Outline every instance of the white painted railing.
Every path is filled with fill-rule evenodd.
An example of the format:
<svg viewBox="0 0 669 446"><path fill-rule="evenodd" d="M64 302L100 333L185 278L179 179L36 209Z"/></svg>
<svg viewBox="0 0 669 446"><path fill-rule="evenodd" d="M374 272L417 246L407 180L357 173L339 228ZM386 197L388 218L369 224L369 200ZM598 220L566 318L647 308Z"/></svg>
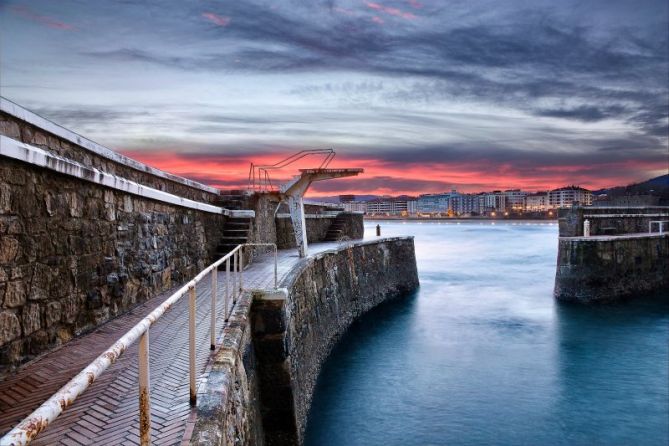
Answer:
<svg viewBox="0 0 669 446"><path fill-rule="evenodd" d="M190 403L196 403L195 324L196 286L211 272L211 325L210 348L215 350L216 332L216 303L218 284L218 267L225 264L224 316L226 323L243 288L244 248L263 246L273 248L274 258L274 289L278 286L277 248L273 243L246 243L238 246L229 253L206 268L172 295L164 302L139 322L45 402L0 439L0 446L27 445L41 432L45 429L112 364L139 338L139 397L140 445L149 445L151 437L150 406L149 339L149 328L187 293L189 297L188 310L189 326L189 361Z"/></svg>
<svg viewBox="0 0 669 446"><path fill-rule="evenodd" d="M669 220L657 220L655 221L650 221L649 224L649 233L653 233L653 226L656 225L658 226L659 235L664 233L664 228L665 224L669 226Z"/></svg>

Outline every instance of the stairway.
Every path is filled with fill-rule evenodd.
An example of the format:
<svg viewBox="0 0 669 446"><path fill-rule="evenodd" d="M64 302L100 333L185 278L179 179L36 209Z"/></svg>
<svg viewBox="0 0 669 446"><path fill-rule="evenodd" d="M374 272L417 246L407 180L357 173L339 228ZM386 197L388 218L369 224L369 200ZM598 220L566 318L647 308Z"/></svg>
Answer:
<svg viewBox="0 0 669 446"><path fill-rule="evenodd" d="M244 208L246 204L246 197L243 190L228 190L226 191L221 191L217 200L215 204L226 209L233 210L240 210Z"/></svg>
<svg viewBox="0 0 669 446"><path fill-rule="evenodd" d="M239 245L247 242L253 221L251 218L230 218L226 220L221 240L216 250L216 254L218 258L223 257Z"/></svg>
<svg viewBox="0 0 669 446"><path fill-rule="evenodd" d="M341 241L344 234L345 221L344 220L343 214L339 214L335 219L328 229L324 241L330 242L335 241Z"/></svg>

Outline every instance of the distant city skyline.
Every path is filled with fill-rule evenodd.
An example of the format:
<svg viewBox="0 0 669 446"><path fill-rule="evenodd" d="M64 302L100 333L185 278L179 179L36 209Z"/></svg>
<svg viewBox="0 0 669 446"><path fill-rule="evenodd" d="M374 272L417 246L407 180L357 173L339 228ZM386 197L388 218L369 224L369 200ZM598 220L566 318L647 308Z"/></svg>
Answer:
<svg viewBox="0 0 669 446"><path fill-rule="evenodd" d="M0 89L1 95L89 138L147 164L224 189L245 186L249 162L272 162L300 149L334 147L339 153L332 166L365 167L364 176L313 185L311 197L342 194L413 195L443 192L455 188L462 192L515 189L539 191L573 184L592 189L628 184L668 173L669 153L669 10L666 0L610 1L487 0L443 2L423 0L365 1L142 1L104 2L7 0L0 3L1 54Z"/></svg>

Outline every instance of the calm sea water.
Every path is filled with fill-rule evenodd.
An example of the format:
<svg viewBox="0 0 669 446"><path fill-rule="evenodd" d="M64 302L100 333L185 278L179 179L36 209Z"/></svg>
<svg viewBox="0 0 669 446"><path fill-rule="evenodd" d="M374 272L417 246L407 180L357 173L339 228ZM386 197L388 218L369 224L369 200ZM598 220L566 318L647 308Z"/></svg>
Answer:
<svg viewBox="0 0 669 446"><path fill-rule="evenodd" d="M545 223L425 223L382 222L383 235L414 234L421 286L414 296L376 308L353 326L331 354L318 380L305 438L308 446L404 445L668 445L669 436L669 299L663 296L615 305L589 307L560 305L551 299L557 250L557 225ZM373 225L367 225L365 234L373 234Z"/></svg>

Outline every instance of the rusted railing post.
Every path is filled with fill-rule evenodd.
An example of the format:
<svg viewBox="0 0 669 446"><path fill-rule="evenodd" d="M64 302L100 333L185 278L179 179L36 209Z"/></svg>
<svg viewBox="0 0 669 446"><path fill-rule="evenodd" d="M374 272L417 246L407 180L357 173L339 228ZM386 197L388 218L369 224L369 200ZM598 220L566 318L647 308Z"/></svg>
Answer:
<svg viewBox="0 0 669 446"><path fill-rule="evenodd" d="M147 329L140 338L139 347L139 356L138 360L139 366L139 382L140 434L140 445L147 446L151 444L151 428L150 405L150 386L149 363L149 330Z"/></svg>
<svg viewBox="0 0 669 446"><path fill-rule="evenodd" d="M191 285L189 289L189 360L190 382L190 404L195 406L196 400L196 378L195 373L196 369L195 340L195 312L196 292L195 285Z"/></svg>
<svg viewBox="0 0 669 446"><path fill-rule="evenodd" d="M218 267L212 268L211 277L211 324L210 345L210 349L213 350L215 349L216 337L216 316L217 284L217 275Z"/></svg>
<svg viewBox="0 0 669 446"><path fill-rule="evenodd" d="M243 245L241 246L239 250L239 287L240 295L241 297L241 292L243 288L243 271L244 267L243 254Z"/></svg>
<svg viewBox="0 0 669 446"><path fill-rule="evenodd" d="M235 251L232 256L232 270L231 274L232 280L232 287L231 291L232 303L234 305L236 301L237 279L237 251Z"/></svg>
<svg viewBox="0 0 669 446"><path fill-rule="evenodd" d="M225 322L228 322L229 316L228 312L229 304L229 300L230 278L230 260L229 256L226 260L226 264L225 285L224 310L224 314Z"/></svg>

